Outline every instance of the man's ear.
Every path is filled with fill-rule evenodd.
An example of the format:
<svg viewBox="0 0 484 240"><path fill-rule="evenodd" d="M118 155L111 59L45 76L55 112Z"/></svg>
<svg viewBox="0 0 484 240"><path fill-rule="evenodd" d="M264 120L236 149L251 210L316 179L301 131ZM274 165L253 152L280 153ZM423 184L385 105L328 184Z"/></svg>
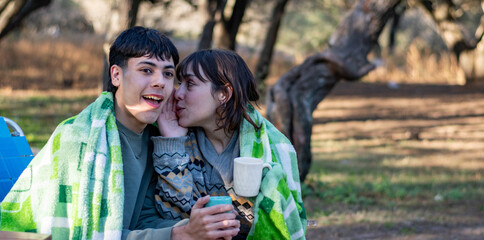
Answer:
<svg viewBox="0 0 484 240"><path fill-rule="evenodd" d="M120 80L122 73L122 68L117 65L112 65L110 69L111 81L114 86L119 87L121 79Z"/></svg>

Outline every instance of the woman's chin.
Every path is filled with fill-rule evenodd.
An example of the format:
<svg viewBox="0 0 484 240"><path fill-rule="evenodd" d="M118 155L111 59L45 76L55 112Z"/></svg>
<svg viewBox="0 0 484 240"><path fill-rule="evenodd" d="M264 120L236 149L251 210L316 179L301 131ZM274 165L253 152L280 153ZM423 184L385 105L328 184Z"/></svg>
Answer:
<svg viewBox="0 0 484 240"><path fill-rule="evenodd" d="M197 127L197 125L195 125L192 123L185 121L182 120L184 119L180 119L179 118L178 123L181 127L188 128L193 127Z"/></svg>

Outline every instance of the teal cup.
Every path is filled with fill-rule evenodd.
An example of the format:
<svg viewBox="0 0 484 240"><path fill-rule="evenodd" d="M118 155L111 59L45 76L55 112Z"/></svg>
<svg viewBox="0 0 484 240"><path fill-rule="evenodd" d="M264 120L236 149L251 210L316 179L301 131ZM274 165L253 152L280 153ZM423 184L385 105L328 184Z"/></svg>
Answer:
<svg viewBox="0 0 484 240"><path fill-rule="evenodd" d="M221 204L227 204L231 205L232 203L232 198L229 196L210 196L210 199L208 203L204 205L206 206L204 207L209 207Z"/></svg>

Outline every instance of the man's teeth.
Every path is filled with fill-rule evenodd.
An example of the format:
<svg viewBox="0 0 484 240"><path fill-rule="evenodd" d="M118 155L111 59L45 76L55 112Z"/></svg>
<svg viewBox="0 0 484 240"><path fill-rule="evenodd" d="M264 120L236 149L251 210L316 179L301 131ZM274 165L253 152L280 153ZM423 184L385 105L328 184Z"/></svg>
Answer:
<svg viewBox="0 0 484 240"><path fill-rule="evenodd" d="M144 96L145 99L150 99L156 101L160 101L163 99L153 96Z"/></svg>

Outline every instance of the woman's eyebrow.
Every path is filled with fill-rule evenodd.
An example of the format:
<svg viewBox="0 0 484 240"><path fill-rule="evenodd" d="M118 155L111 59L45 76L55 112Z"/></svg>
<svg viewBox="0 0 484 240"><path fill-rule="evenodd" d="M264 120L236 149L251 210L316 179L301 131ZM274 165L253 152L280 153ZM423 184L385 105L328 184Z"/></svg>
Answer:
<svg viewBox="0 0 484 240"><path fill-rule="evenodd" d="M191 77L196 76L192 73L185 73L187 74L182 74L182 77L187 78L187 77Z"/></svg>

